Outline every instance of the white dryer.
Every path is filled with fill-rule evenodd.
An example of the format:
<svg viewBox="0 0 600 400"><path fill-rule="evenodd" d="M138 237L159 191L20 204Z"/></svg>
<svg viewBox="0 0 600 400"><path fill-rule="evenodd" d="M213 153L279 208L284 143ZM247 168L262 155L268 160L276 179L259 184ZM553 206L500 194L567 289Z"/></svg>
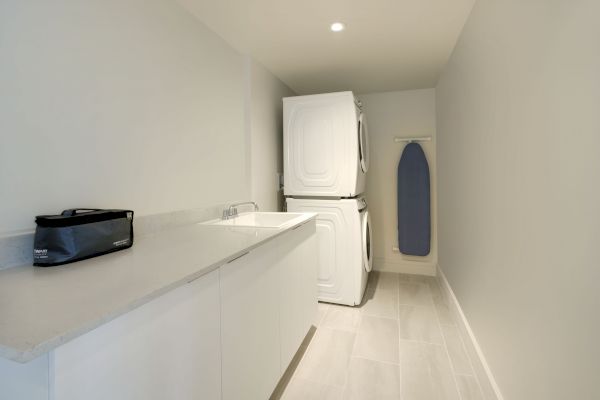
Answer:
<svg viewBox="0 0 600 400"><path fill-rule="evenodd" d="M316 223L319 252L318 297L319 301L328 302L353 306L360 304L367 284L368 273L372 267L372 244L370 218L368 213L366 201L362 198L348 199L305 199L287 198L287 211L292 212L318 212Z"/></svg>
<svg viewBox="0 0 600 400"><path fill-rule="evenodd" d="M351 91L283 98L284 116L284 195L289 196L337 197L354 197L364 192L367 172L369 166L368 151L368 135L365 116L362 112L360 103L356 99Z"/></svg>

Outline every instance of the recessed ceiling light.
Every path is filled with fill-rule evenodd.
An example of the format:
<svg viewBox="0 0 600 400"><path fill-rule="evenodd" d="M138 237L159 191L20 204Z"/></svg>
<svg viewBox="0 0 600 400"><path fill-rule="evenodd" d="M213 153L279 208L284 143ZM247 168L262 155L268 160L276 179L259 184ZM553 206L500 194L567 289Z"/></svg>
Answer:
<svg viewBox="0 0 600 400"><path fill-rule="evenodd" d="M339 32L345 29L344 23L336 22L330 25L332 26L330 27L331 31L335 32Z"/></svg>

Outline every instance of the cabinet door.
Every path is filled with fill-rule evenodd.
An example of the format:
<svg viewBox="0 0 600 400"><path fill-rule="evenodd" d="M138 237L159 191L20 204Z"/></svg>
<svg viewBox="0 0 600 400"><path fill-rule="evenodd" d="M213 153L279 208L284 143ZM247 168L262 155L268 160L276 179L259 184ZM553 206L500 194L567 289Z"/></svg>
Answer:
<svg viewBox="0 0 600 400"><path fill-rule="evenodd" d="M197 399L216 400L221 399L220 362L219 272L215 271L158 298L56 349L54 353L55 400L160 400L169 399L188 400Z"/></svg>
<svg viewBox="0 0 600 400"><path fill-rule="evenodd" d="M222 371L223 387L223 400L264 400L269 398L279 379L280 373L279 294L279 273L275 264L277 257L277 240L273 240L243 256L221 267Z"/></svg>
<svg viewBox="0 0 600 400"><path fill-rule="evenodd" d="M0 399L5 400L48 400L49 396L49 371L48 367L49 361L49 355L45 354L25 364L20 363L6 359L0 357Z"/></svg>
<svg viewBox="0 0 600 400"><path fill-rule="evenodd" d="M282 372L287 368L311 326L317 311L317 281L318 259L315 220L309 222L284 235L279 239L281 246L281 257L279 263L281 274L280 299L281 360Z"/></svg>

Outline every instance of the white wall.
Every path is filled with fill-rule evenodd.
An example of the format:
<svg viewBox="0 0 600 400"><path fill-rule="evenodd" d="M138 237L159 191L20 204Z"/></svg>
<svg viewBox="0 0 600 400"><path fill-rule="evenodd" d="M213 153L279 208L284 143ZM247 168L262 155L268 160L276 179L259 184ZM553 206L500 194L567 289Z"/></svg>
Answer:
<svg viewBox="0 0 600 400"><path fill-rule="evenodd" d="M374 269L423 274L434 274L437 263L436 184L435 123L435 89L423 89L425 90L402 91L368 94L358 96L363 103L367 119L370 141L370 167L368 174L366 195L372 220L374 247ZM405 143L393 143L395 137L432 136L433 141L420 143L423 148L429 163L432 192L432 241L430 254L425 257L407 256L391 249L398 247L397 219L397 168Z"/></svg>
<svg viewBox="0 0 600 400"><path fill-rule="evenodd" d="M600 23L600 3L596 0L553 1L539 0L480 0L476 5L436 89L437 105L439 194L439 262L458 298L506 399L517 400L600 399L598 376L600 369L600 270L598 241L600 237L600 117Z"/></svg>
<svg viewBox="0 0 600 400"><path fill-rule="evenodd" d="M246 160L243 59L240 55L171 0L6 1L0 2L0 184L0 233L32 228L35 214L58 212L64 208L80 206L132 208L140 215L197 207L249 197L250 187L245 175Z"/></svg>
<svg viewBox="0 0 600 400"><path fill-rule="evenodd" d="M278 173L283 174L283 107L282 98L296 94L262 65L247 57L246 61L247 75L250 83L247 95L249 103L248 111L249 143L251 158L249 167L251 184L251 198L259 204L261 211L279 211L283 209L283 193L279 189L279 180Z"/></svg>

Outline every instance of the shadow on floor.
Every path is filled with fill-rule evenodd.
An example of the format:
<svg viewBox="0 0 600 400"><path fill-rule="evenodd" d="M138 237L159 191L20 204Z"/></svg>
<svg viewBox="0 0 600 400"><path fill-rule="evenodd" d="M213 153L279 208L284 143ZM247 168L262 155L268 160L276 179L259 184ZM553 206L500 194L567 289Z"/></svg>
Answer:
<svg viewBox="0 0 600 400"><path fill-rule="evenodd" d="M317 328L313 324L308 332L285 372L274 390L269 400L280 400L296 370L316 332Z"/></svg>

